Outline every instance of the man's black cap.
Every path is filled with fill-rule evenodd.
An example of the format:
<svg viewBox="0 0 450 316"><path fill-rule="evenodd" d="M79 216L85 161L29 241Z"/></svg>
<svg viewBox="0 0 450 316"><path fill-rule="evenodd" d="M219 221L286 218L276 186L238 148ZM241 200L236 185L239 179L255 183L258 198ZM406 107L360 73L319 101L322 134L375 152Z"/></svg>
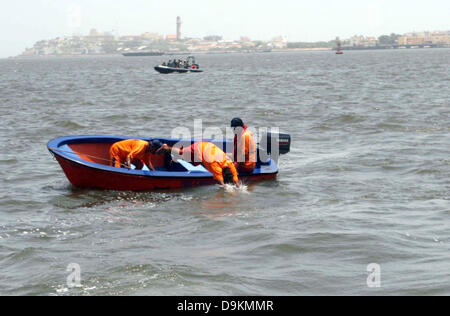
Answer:
<svg viewBox="0 0 450 316"><path fill-rule="evenodd" d="M162 144L159 140L155 139L153 140L152 140L149 142L151 147L155 150L158 150L162 145Z"/></svg>
<svg viewBox="0 0 450 316"><path fill-rule="evenodd" d="M244 123L243 123L242 119L238 118L233 118L231 122L231 127L244 127Z"/></svg>

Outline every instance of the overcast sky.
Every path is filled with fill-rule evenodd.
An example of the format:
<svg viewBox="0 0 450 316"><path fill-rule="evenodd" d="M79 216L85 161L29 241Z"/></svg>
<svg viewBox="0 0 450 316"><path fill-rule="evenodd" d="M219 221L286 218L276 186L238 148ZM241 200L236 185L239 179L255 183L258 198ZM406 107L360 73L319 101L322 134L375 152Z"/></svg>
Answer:
<svg viewBox="0 0 450 316"><path fill-rule="evenodd" d="M87 34L92 27L102 31L113 31L121 35L138 34L145 32L157 32L163 34L175 34L175 22L178 15L183 19L182 36L201 37L208 35L220 35L227 39L237 39L241 36L247 36L253 39L267 40L279 35L286 36L289 41L309 41L330 40L336 37L347 38L356 34L378 36L383 34L430 30L450 30L450 0L374 0L370 1L358 0L1 0L0 19L0 58L21 54L26 47L31 47L36 41L75 34Z"/></svg>

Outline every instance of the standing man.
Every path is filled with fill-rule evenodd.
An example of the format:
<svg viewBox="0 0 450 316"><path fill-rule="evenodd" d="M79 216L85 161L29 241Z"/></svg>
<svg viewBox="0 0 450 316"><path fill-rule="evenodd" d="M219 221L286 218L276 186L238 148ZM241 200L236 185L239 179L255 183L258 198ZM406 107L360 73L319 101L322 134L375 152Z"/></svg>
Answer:
<svg viewBox="0 0 450 316"><path fill-rule="evenodd" d="M234 139L234 162L237 169L240 172L252 173L256 165L257 159L256 145L254 139L253 134L247 128L242 119L238 118L234 118L231 122L231 127L233 128L235 136Z"/></svg>

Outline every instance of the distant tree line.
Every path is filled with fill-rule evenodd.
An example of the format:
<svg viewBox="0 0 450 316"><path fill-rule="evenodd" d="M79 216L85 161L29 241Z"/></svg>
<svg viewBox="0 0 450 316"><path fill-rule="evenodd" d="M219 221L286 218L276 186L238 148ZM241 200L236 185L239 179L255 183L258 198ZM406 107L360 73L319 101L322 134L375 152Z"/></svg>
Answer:
<svg viewBox="0 0 450 316"><path fill-rule="evenodd" d="M393 33L389 34L391 35L382 35L379 37L378 38L378 45L392 45L396 44L398 39L401 35Z"/></svg>

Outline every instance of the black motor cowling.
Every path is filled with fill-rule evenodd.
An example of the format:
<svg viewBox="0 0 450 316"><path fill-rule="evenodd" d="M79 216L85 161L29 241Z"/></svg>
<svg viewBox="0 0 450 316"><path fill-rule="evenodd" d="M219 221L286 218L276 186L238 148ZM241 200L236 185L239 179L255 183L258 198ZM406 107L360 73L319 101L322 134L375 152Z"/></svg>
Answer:
<svg viewBox="0 0 450 316"><path fill-rule="evenodd" d="M287 154L290 150L291 140L291 136L286 133L268 132L264 132L260 140L258 148L258 156L261 161L266 161L269 155L277 161L278 156L282 154Z"/></svg>

